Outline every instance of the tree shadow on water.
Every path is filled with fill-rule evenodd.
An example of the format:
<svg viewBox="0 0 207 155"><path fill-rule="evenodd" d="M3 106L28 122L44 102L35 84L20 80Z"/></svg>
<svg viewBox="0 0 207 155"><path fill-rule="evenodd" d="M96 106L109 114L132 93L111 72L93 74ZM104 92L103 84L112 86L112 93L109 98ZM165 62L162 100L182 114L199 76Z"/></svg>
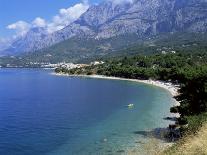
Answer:
<svg viewBox="0 0 207 155"><path fill-rule="evenodd" d="M145 137L146 138L153 138L161 140L165 142L169 143L177 141L180 137L180 131L177 129L161 128L156 128L150 131L134 131L133 133L137 135L141 135Z"/></svg>

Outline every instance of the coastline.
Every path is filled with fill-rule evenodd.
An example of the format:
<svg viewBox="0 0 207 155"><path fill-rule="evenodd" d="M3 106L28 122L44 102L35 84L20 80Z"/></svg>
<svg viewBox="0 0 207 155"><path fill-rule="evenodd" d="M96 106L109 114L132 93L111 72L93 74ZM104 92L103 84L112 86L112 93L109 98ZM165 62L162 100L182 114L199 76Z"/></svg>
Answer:
<svg viewBox="0 0 207 155"><path fill-rule="evenodd" d="M175 85L169 82L160 81L156 80L145 80L131 79L127 78L113 77L101 75L72 75L61 73L51 73L54 75L60 76L77 77L93 78L100 79L117 80L128 81L142 83L146 84L151 85L162 88L168 91L172 96L173 97L177 96L179 93L178 94L179 86L177 85ZM179 106L180 104L179 102L175 100L175 106Z"/></svg>
<svg viewBox="0 0 207 155"><path fill-rule="evenodd" d="M174 101L172 104L175 106L180 106L180 104L174 97L178 95L179 93L179 86L177 85L175 85L169 82L160 81L156 80L145 80L131 79L127 78L113 77L101 75L72 75L61 73L51 73L54 75L59 76L76 77L90 78L99 79L117 80L125 81L129 81L134 82L141 83L153 86L159 87L164 89L170 93ZM150 147L148 149L153 152L155 151L152 149L156 149L156 147L159 147L159 152L162 152L173 145L174 143L175 142L167 143L169 142L165 142L158 144L159 142L153 138L151 139L152 143L152 146L148 146ZM129 154L139 154L139 150L136 150L136 146L135 148L131 150L131 149L126 152ZM180 114L178 113L170 113L171 117L179 118L180 116ZM157 154L157 153L158 152L154 153ZM147 145L146 147L148 147Z"/></svg>

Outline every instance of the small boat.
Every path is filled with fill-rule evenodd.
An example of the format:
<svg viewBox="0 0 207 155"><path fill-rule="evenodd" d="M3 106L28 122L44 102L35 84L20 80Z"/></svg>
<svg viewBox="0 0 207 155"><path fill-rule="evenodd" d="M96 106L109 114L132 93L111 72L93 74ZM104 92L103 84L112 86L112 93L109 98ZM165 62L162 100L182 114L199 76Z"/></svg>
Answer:
<svg viewBox="0 0 207 155"><path fill-rule="evenodd" d="M134 104L128 104L128 108L133 108L134 106Z"/></svg>

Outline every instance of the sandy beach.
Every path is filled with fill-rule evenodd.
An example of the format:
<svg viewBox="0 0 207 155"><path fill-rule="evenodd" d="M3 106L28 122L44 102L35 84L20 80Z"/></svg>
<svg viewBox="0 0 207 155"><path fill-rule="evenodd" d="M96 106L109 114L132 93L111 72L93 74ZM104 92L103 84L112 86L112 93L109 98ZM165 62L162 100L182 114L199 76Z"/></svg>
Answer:
<svg viewBox="0 0 207 155"><path fill-rule="evenodd" d="M72 75L59 73L55 73L55 75L62 76L79 77L94 78L99 79L103 79L116 80L131 81L136 82L143 83L159 87L163 88L170 92L173 97L177 96L178 94L179 86L177 85L175 85L169 82L160 81L156 80L144 80L132 79L124 78L114 77L110 77L102 75ZM179 102L175 100L175 105L178 106L181 104Z"/></svg>

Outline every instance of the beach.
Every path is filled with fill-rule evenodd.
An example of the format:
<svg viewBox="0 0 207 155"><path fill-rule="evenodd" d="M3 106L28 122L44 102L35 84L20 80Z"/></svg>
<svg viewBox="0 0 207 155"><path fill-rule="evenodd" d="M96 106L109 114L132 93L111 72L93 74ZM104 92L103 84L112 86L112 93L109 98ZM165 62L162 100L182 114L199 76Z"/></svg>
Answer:
<svg viewBox="0 0 207 155"><path fill-rule="evenodd" d="M72 75L61 73L51 73L59 76L63 76L78 77L83 77L90 78L103 79L116 80L129 81L141 83L147 84L159 87L165 89L170 92L170 94L174 97L178 95L179 85L175 85L169 82L167 82L156 80L147 80L131 79L127 78L113 77L101 75ZM179 106L180 104L179 102L175 100L175 106Z"/></svg>

